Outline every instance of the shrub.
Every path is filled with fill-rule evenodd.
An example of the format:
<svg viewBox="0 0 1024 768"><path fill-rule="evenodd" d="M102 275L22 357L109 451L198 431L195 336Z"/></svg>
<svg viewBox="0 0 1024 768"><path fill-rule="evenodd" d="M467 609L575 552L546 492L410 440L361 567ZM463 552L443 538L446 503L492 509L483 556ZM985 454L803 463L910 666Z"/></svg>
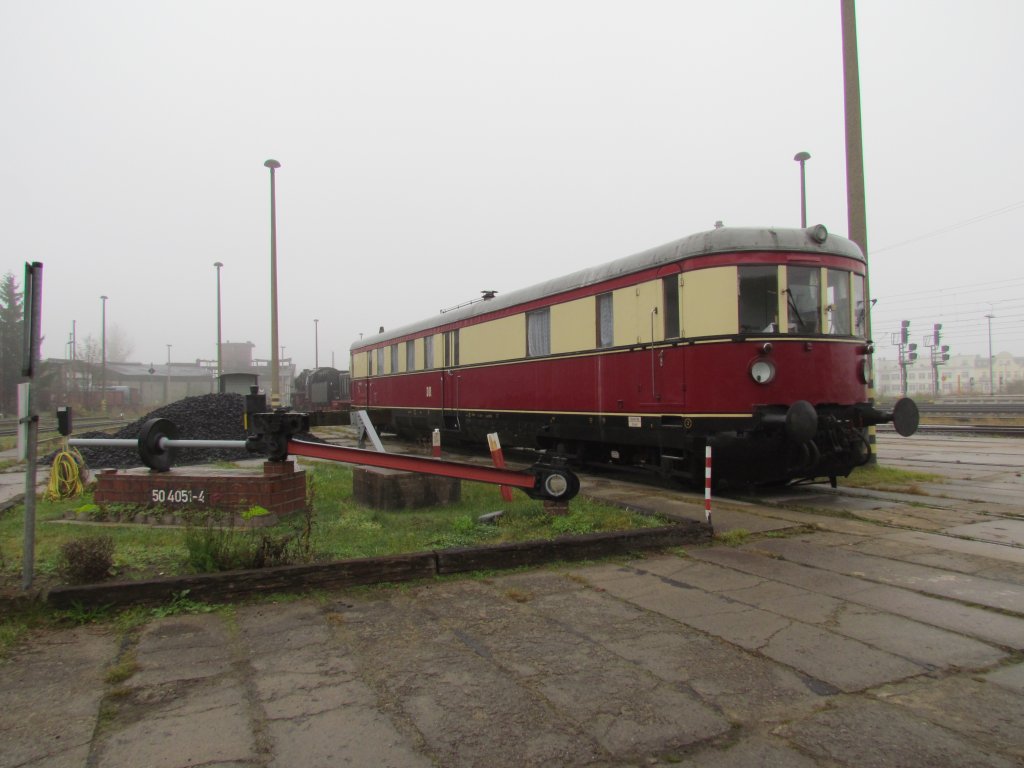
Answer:
<svg viewBox="0 0 1024 768"><path fill-rule="evenodd" d="M106 535L70 540L61 545L57 563L57 570L62 579L69 584L85 584L103 580L108 577L113 564L114 542L111 536Z"/></svg>
<svg viewBox="0 0 1024 768"><path fill-rule="evenodd" d="M239 531L230 527L226 529L208 525L203 527L189 527L185 533L184 541L187 552L187 564L193 572L204 573L231 570L261 568L292 564L296 558L293 551L297 546L292 534L275 534L259 531Z"/></svg>

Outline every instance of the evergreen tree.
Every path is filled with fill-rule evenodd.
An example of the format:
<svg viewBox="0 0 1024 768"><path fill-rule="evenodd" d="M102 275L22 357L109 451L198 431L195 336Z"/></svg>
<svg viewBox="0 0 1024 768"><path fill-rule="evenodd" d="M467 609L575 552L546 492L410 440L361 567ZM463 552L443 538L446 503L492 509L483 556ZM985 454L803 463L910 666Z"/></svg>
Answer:
<svg viewBox="0 0 1024 768"><path fill-rule="evenodd" d="M23 293L19 291L17 282L13 274L8 271L0 281L0 410L9 415L15 413L17 405L17 384L22 379L21 375L24 317Z"/></svg>

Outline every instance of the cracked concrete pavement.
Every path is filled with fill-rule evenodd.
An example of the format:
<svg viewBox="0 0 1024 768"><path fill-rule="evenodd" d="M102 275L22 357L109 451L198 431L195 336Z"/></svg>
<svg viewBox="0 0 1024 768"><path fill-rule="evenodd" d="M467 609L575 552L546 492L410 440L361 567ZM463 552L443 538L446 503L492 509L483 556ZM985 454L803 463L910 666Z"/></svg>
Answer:
<svg viewBox="0 0 1024 768"><path fill-rule="evenodd" d="M642 558L357 590L240 604L205 613L165 616L121 635L108 624L42 632L18 648L0 668L0 768L246 766L660 766L1024 766L1024 521L1019 508L999 500L981 505L934 498L929 509L880 497L838 498L812 489L786 508L736 502L715 510L717 521L769 533L736 547L694 547ZM680 514L702 515L700 504L650 490L644 503Z"/></svg>

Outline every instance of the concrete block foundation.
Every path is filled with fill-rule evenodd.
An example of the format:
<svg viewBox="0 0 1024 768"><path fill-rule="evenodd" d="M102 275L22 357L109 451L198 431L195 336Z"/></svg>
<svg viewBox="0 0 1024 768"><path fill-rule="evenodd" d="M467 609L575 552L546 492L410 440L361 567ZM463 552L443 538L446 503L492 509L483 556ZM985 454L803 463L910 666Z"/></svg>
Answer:
<svg viewBox="0 0 1024 768"><path fill-rule="evenodd" d="M454 478L440 477L384 468L366 467L353 467L353 495L356 502L372 508L389 510L418 508L456 503L461 500L461 480Z"/></svg>

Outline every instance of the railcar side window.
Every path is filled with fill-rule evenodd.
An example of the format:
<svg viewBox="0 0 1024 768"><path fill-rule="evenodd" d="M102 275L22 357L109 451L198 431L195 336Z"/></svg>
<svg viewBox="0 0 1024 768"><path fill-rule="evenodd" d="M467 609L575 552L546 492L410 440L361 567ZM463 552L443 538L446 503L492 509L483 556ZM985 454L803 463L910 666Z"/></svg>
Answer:
<svg viewBox="0 0 1024 768"><path fill-rule="evenodd" d="M787 270L788 329L790 333L811 334L820 332L821 304L821 270L817 267L808 267L790 266Z"/></svg>
<svg viewBox="0 0 1024 768"><path fill-rule="evenodd" d="M368 350L366 354L367 358L367 366L368 376L374 376L374 367L373 352Z"/></svg>
<svg viewBox="0 0 1024 768"><path fill-rule="evenodd" d="M396 344L390 346L390 373L394 374L399 371L399 362L398 345Z"/></svg>
<svg viewBox="0 0 1024 768"><path fill-rule="evenodd" d="M867 334L866 323L865 284L864 276L855 274L853 282L855 317L855 321L854 334L859 337L865 338Z"/></svg>
<svg viewBox="0 0 1024 768"><path fill-rule="evenodd" d="M416 339L409 339L409 341L405 342L405 370L411 372L416 370Z"/></svg>
<svg viewBox="0 0 1024 768"><path fill-rule="evenodd" d="M773 265L753 265L738 267L739 319L739 332L744 333L748 332L761 333L780 333L778 318L778 268Z"/></svg>
<svg viewBox="0 0 1024 768"><path fill-rule="evenodd" d="M384 347L381 347L376 350L377 354L377 362L376 367L378 375L383 375L384 371L384 362L385 358L384 351L385 353Z"/></svg>
<svg viewBox="0 0 1024 768"><path fill-rule="evenodd" d="M444 333L444 361L445 367L453 367L459 365L459 329Z"/></svg>
<svg viewBox="0 0 1024 768"><path fill-rule="evenodd" d="M532 357L549 355L551 338L550 329L550 308L546 308L526 313L527 325L527 356Z"/></svg>
<svg viewBox="0 0 1024 768"><path fill-rule="evenodd" d="M851 335L850 272L841 270L829 269L827 273L827 305L826 309L828 333L834 335Z"/></svg>
<svg viewBox="0 0 1024 768"><path fill-rule="evenodd" d="M423 339L424 347L424 369L429 370L434 368L434 336L428 336Z"/></svg>
<svg viewBox="0 0 1024 768"><path fill-rule="evenodd" d="M674 274L662 279L663 291L664 335L666 339L678 338L680 334L679 309L679 282L678 275Z"/></svg>
<svg viewBox="0 0 1024 768"><path fill-rule="evenodd" d="M596 296L597 332L597 348L607 348L613 346L614 340L613 297L612 293L607 293Z"/></svg>

